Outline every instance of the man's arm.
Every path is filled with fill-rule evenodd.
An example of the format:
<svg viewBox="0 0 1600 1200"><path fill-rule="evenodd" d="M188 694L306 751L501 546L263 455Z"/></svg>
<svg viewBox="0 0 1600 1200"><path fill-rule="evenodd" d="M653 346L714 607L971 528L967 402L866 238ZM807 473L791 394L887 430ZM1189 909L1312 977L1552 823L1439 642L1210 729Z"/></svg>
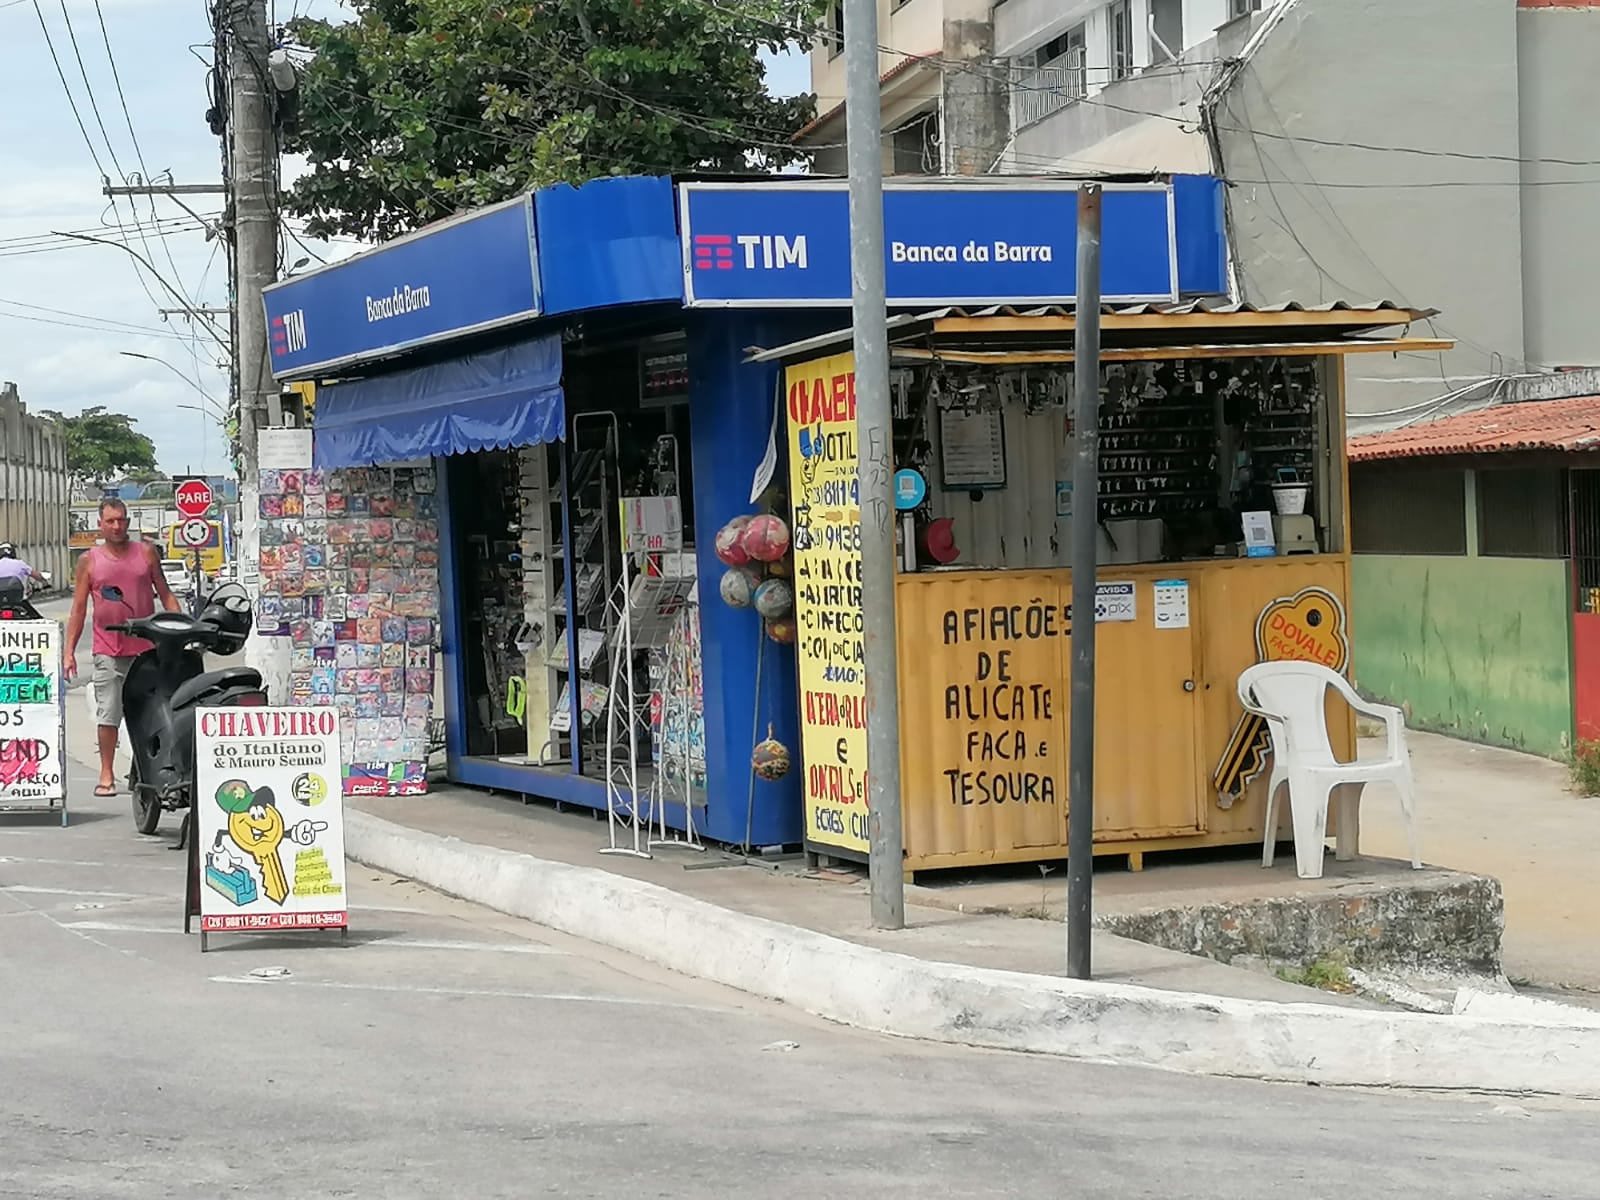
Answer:
<svg viewBox="0 0 1600 1200"><path fill-rule="evenodd" d="M76 568L73 601L68 620L64 661L65 673L69 680L77 675L75 649L83 633L88 609L91 575L87 552L79 560Z"/></svg>
<svg viewBox="0 0 1600 1200"><path fill-rule="evenodd" d="M147 549L152 568L156 595L167 612L177 612L180 608L179 602L171 590L161 566L161 558L155 547L152 545Z"/></svg>

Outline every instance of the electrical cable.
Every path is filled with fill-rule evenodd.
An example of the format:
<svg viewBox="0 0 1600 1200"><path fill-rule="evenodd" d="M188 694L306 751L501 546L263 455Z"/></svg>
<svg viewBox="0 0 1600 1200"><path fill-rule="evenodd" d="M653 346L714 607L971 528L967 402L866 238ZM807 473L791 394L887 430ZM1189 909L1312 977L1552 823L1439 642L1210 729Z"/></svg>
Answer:
<svg viewBox="0 0 1600 1200"><path fill-rule="evenodd" d="M95 10L115 88L141 174L141 181L148 185L152 180L133 122L101 6L101 0L93 0ZM174 279L185 294L181 273L171 251L170 244L163 240L161 246ZM152 221L160 222L154 194L148 196ZM135 200L130 195L129 206L134 213L136 225L139 221ZM148 243L144 242L146 249L148 254Z"/></svg>

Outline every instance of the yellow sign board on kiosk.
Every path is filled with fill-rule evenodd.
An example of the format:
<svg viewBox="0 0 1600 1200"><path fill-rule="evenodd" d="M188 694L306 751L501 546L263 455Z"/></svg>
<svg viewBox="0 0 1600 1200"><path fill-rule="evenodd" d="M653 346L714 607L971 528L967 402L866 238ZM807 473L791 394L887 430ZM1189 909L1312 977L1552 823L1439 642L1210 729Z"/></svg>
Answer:
<svg viewBox="0 0 1600 1200"><path fill-rule="evenodd" d="M786 368L787 422L793 533L805 839L809 844L864 857L868 850L867 774L860 543L860 519L853 355L847 353L801 363Z"/></svg>

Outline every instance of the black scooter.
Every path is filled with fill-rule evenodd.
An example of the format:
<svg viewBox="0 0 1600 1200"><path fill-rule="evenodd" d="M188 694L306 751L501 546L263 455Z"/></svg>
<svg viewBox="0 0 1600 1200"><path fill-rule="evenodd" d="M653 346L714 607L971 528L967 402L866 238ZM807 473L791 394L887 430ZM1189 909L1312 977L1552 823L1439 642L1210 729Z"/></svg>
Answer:
<svg viewBox="0 0 1600 1200"><path fill-rule="evenodd" d="M23 580L12 578L0 581L0 621L34 621L43 620L42 616L32 604L29 595L29 590Z"/></svg>
<svg viewBox="0 0 1600 1200"><path fill-rule="evenodd" d="M206 672L203 653L234 654L241 650L254 622L249 596L241 585L233 583L221 586L208 597L199 615L161 611L108 628L152 642L152 648L140 654L131 666L122 688L124 716L129 735L132 764L128 779L136 828L143 834L155 834L163 812L190 808L194 785L194 743L196 710L202 706L264 706L269 702L259 672L244 666ZM185 813L184 836L189 831Z"/></svg>

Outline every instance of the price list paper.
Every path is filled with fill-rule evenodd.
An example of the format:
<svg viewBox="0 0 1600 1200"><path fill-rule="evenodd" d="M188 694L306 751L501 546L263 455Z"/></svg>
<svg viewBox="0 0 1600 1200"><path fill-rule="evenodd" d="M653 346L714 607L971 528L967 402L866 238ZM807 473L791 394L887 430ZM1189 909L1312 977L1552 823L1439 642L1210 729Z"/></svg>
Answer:
<svg viewBox="0 0 1600 1200"><path fill-rule="evenodd" d="M787 367L786 383L795 580L805 835L807 842L865 856L868 850L867 787L858 461L853 355L846 353Z"/></svg>

